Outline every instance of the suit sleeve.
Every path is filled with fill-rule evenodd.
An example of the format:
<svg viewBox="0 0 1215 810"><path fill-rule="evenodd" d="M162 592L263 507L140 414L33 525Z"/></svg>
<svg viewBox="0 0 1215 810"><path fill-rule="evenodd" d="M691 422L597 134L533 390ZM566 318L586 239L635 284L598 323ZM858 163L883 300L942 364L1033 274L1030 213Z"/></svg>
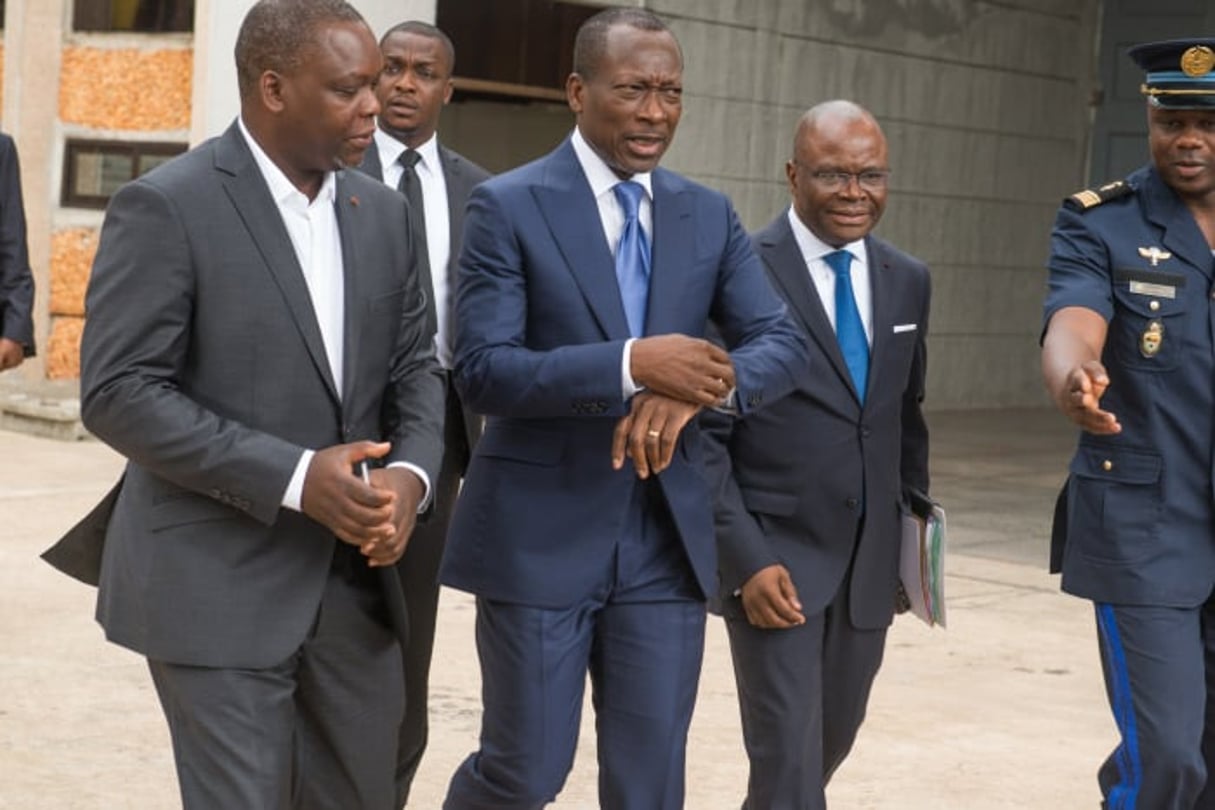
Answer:
<svg viewBox="0 0 1215 810"><path fill-rule="evenodd" d="M730 453L730 440L737 419L731 415L713 411L704 411L699 419L704 439L706 474L712 498L717 546L720 594L723 599L727 599L758 571L780 561L770 547L762 529L754 515L747 510L735 478Z"/></svg>
<svg viewBox="0 0 1215 810"><path fill-rule="evenodd" d="M204 394L183 389L181 382L190 357L196 271L191 257L188 232L175 205L162 191L141 180L123 186L112 198L104 223L86 299L87 318L81 347L81 416L87 428L127 458L179 486L214 497L234 491L247 494L235 505L268 525L275 519L286 487L303 448L219 415L207 407Z"/></svg>
<svg viewBox="0 0 1215 810"><path fill-rule="evenodd" d="M413 463L426 472L432 485L438 481L443 450L446 386L435 352L433 336L428 327L426 290L431 288L429 277L420 270L413 236L410 232L409 269L406 275L406 288L383 406L384 435L393 444L388 461Z"/></svg>
<svg viewBox="0 0 1215 810"><path fill-rule="evenodd" d="M902 404L902 442L900 462L901 481L904 488L913 487L926 495L929 491L929 476L928 461L929 447L928 430L921 406L924 400L927 358L926 345L931 294L931 280L926 268L922 267L917 268L922 278L920 311L917 319L916 344Z"/></svg>
<svg viewBox="0 0 1215 810"><path fill-rule="evenodd" d="M773 290L732 206L722 197L722 227L728 235L719 270L719 280L711 317L730 352L735 371L739 413L743 414L788 394L809 371L809 357L805 337L789 318L786 306Z"/></svg>
<svg viewBox="0 0 1215 810"><path fill-rule="evenodd" d="M11 339L23 345L25 357L34 355L34 343L32 313L34 296L34 284L28 256L26 223L20 177L19 161L14 143L7 135L0 142L0 337Z"/></svg>
<svg viewBox="0 0 1215 810"><path fill-rule="evenodd" d="M506 203L483 184L473 190L466 213L458 281L455 358L456 378L464 404L479 414L539 418L624 415L626 409L620 385L620 367L624 344L622 340L556 345L551 348L536 348L528 343L528 295L545 295L544 290L529 290L529 277L524 264L529 260ZM578 403L601 403L603 408L581 408Z"/></svg>

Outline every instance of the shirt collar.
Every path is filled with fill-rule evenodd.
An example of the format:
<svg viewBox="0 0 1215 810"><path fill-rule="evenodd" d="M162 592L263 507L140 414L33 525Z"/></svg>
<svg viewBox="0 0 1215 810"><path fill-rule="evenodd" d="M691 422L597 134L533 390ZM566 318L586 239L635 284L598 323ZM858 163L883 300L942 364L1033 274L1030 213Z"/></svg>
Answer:
<svg viewBox="0 0 1215 810"><path fill-rule="evenodd" d="M303 200L305 207L316 202L333 202L336 196L335 185L335 171L327 171L315 201L311 201L289 180L285 174L263 149L249 131L242 118L238 118L239 128L253 155L255 162L268 186L272 197L277 204L281 205L295 198Z"/></svg>
<svg viewBox="0 0 1215 810"><path fill-rule="evenodd" d="M797 244L807 264L815 260L822 260L825 256L838 250L844 250L851 254L854 261L866 263L866 252L863 238L846 244L840 248L836 248L824 242L805 225L797 214L796 209L790 204L787 214Z"/></svg>
<svg viewBox="0 0 1215 810"><path fill-rule="evenodd" d="M405 144L382 129L377 127L374 136L375 142L380 156L382 168L397 163L400 157L408 148ZM437 172L439 164L437 133L432 133L431 137L415 150L420 154L420 165L428 171Z"/></svg>
<svg viewBox="0 0 1215 810"><path fill-rule="evenodd" d="M618 184L621 180L583 137L579 129L576 126L571 136L571 142L578 160L591 187L593 195L597 199ZM653 200L652 185L652 172L633 174L629 179L642 185L649 199Z"/></svg>

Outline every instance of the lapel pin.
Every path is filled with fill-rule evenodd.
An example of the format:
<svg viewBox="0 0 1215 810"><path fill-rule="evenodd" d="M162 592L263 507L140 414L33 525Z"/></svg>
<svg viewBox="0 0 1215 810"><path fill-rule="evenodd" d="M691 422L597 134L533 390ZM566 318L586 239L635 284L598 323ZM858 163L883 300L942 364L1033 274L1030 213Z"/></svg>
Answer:
<svg viewBox="0 0 1215 810"><path fill-rule="evenodd" d="M355 195L349 196L349 201L352 206L357 207L359 206L360 202L359 198Z"/></svg>
<svg viewBox="0 0 1215 810"><path fill-rule="evenodd" d="M1171 253L1154 246L1149 248L1141 247L1137 248L1140 255L1150 261L1152 267L1157 267L1159 262L1171 258Z"/></svg>

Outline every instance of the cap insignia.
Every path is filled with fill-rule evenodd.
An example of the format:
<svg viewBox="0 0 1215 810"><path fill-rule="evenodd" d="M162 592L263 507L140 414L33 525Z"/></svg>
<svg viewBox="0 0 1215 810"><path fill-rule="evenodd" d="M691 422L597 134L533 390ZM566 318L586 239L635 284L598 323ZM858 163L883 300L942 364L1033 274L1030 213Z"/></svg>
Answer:
<svg viewBox="0 0 1215 810"><path fill-rule="evenodd" d="M1181 55L1180 62L1181 70L1189 77L1200 77L1210 73L1215 66L1215 51L1206 46L1194 46L1189 48Z"/></svg>

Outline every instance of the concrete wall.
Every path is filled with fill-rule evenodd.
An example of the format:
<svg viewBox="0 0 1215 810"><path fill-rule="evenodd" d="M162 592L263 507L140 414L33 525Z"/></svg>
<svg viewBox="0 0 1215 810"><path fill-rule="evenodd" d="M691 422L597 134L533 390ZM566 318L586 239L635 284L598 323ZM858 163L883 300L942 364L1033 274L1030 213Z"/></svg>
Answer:
<svg viewBox="0 0 1215 810"><path fill-rule="evenodd" d="M1037 342L1049 229L1060 199L1083 185L1097 24L1097 0L840 0L819 3L802 0L649 0L646 5L669 20L685 52L685 110L678 136L664 164L731 194L748 228L760 226L789 204L783 165L789 154L795 122L805 108L821 100L845 96L865 105L881 120L891 145L892 192L878 233L929 263L934 279L928 406L936 409L1034 405L1046 402L1039 379Z"/></svg>

